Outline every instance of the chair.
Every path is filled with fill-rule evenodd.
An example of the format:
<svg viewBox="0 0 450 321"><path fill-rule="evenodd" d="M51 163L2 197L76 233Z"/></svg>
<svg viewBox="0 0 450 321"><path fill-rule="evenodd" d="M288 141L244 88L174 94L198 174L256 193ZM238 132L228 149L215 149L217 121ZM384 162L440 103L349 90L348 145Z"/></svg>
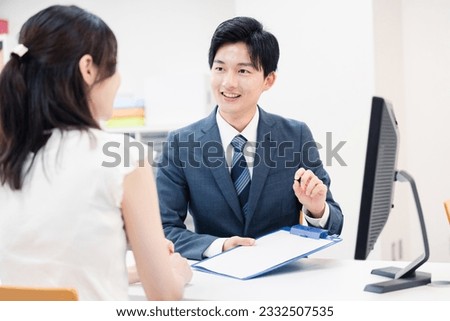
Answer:
<svg viewBox="0 0 450 321"><path fill-rule="evenodd" d="M78 294L76 290L71 288L50 288L28 287L6 286L0 286L0 301L78 301Z"/></svg>
<svg viewBox="0 0 450 321"><path fill-rule="evenodd" d="M444 206L446 213L449 224L450 222L450 199L449 199L444 202Z"/></svg>

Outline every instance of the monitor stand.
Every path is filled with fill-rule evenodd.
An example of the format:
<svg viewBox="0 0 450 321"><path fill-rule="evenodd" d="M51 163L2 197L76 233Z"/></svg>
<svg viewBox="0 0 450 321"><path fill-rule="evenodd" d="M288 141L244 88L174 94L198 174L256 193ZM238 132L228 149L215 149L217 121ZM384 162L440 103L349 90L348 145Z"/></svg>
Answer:
<svg viewBox="0 0 450 321"><path fill-rule="evenodd" d="M384 268L376 269L372 270L372 274L388 277L393 279L387 281L376 283L366 285L364 290L370 292L379 293L383 293L405 289L419 286L429 284L431 281L431 274L424 272L414 271L413 275L409 276L404 276L395 280L395 274L402 270L402 269L395 267L388 267Z"/></svg>
<svg viewBox="0 0 450 321"><path fill-rule="evenodd" d="M396 180L403 182L408 181L411 186L419 218L421 228L424 247L424 253L406 267L402 269L395 267L391 267L376 269L372 270L372 274L388 277L392 279L387 281L366 285L365 291L377 293L383 293L405 289L425 285L431 283L431 274L429 273L416 271L416 269L428 260L429 256L429 247L423 214L415 182L411 176L406 171L398 171L396 174Z"/></svg>

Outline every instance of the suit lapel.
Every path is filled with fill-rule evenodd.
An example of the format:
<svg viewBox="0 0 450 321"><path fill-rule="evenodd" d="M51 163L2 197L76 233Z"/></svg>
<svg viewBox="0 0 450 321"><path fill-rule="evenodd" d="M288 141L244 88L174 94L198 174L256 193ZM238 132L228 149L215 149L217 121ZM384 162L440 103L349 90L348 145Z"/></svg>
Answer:
<svg viewBox="0 0 450 321"><path fill-rule="evenodd" d="M208 166L220 191L239 220L243 223L243 215L240 207L239 200L228 169L223 151L223 147L218 151L222 154L219 159L219 166ZM202 148L206 143L217 142L222 147L220 135L215 118L217 107L214 110L206 120L205 125L202 129L204 135L199 138ZM209 162L202 150L204 164L208 164Z"/></svg>

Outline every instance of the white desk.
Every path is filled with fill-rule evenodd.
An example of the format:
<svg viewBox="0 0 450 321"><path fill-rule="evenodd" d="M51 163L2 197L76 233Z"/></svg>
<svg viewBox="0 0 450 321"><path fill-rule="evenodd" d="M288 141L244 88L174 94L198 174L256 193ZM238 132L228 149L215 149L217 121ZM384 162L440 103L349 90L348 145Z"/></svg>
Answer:
<svg viewBox="0 0 450 321"><path fill-rule="evenodd" d="M192 280L185 290L184 300L204 300L221 301L254 300L260 301L333 300L423 300L435 301L440 300L450 300L450 285L443 286L436 283L439 279L450 281L450 263L437 263L427 262L417 270L432 273L432 283L424 286L381 294L363 291L366 284L385 281L390 279L371 274L372 269L390 266L405 267L408 262L337 260L332 259L308 258L294 262L268 274L254 279L244 281L202 272L195 271ZM129 293L132 300L145 300L145 296L141 285L130 285Z"/></svg>

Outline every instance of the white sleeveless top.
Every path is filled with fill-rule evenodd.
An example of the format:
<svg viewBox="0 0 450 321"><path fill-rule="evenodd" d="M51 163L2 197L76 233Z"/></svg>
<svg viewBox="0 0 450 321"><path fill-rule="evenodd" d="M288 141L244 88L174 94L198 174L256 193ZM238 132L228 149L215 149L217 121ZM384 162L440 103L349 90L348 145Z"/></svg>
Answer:
<svg viewBox="0 0 450 321"><path fill-rule="evenodd" d="M72 287L77 289L80 300L128 300L128 284L125 258L127 243L121 211L124 177L136 168L138 160L146 157L136 146L137 142L132 140L134 147L130 147L130 138L120 134L112 134L97 130L82 132L77 130L67 131L54 130L44 148L39 151L20 191L13 191L6 185L0 186L0 280L3 285L13 285L63 287Z"/></svg>

